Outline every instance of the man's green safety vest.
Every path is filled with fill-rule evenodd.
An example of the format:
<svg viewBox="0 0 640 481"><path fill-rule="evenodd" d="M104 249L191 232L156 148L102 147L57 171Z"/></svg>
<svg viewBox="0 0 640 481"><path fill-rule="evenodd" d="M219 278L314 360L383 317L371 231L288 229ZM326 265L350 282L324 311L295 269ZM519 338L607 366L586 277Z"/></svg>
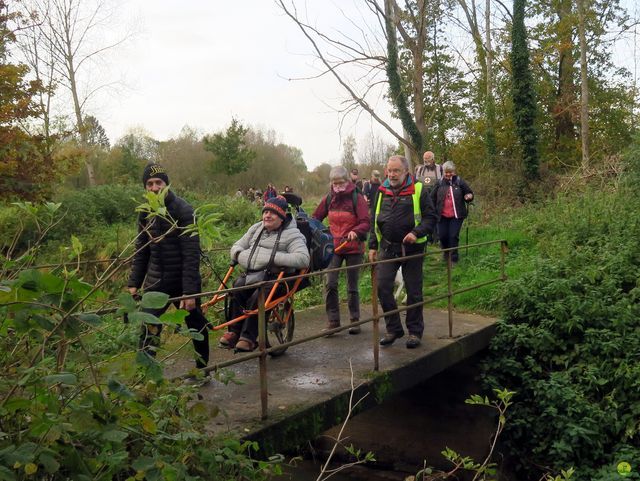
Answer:
<svg viewBox="0 0 640 481"><path fill-rule="evenodd" d="M415 226L419 225L422 219L420 204L420 198L423 186L422 182L417 182L414 180L415 191L412 195L413 209ZM383 194L380 191L377 197L377 202L373 220L377 239L379 246L382 238L382 235L377 224L377 218L380 212ZM415 243L425 243L428 237L424 236L417 239Z"/></svg>

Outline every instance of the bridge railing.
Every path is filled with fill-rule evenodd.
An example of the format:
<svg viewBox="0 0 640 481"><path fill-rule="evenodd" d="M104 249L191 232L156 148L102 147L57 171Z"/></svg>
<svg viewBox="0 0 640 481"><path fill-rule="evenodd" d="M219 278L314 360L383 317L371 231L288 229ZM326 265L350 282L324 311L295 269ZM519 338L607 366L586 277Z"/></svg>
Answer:
<svg viewBox="0 0 640 481"><path fill-rule="evenodd" d="M452 279L453 266L450 254L446 256L447 284L447 289L446 293L427 298L420 302L409 305L399 307L393 311L381 312L378 305L376 265L385 263L400 262L410 259L445 253L456 249L452 248L433 252L430 251L400 258L387 259L373 262L365 262L357 265L340 267L288 277L280 280L292 281L299 278L307 278L323 275L330 272L339 272L351 269L361 269L367 267L371 268L371 294L372 316L346 325L327 330L285 343L267 347L265 313L265 302L267 298L268 291L275 281L264 281L253 285L196 294L198 297L207 295L224 294L246 289L258 289L258 346L256 351L208 366L203 371L207 373L254 359L259 359L259 368L261 407L261 418L266 420L268 408L267 381L267 357L270 352L279 350L315 340L357 326L371 322L373 326L372 331L373 367L374 371L379 371L379 324L380 318L390 314L400 313L410 309L430 304L443 299L447 299L448 321L448 329L449 337L453 337L453 300L454 296L506 280L505 259L508 249L506 240L494 240L462 246L468 248L476 248L495 244L499 246L500 264L498 276L486 281L454 290ZM196 296L182 296L176 299L183 299Z"/></svg>

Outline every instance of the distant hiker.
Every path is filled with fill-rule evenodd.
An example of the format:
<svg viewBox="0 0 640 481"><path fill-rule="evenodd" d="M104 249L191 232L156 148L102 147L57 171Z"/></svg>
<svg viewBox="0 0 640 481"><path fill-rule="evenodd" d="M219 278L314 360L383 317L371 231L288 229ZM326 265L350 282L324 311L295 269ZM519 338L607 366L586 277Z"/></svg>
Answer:
<svg viewBox="0 0 640 481"><path fill-rule="evenodd" d="M235 279L234 288L277 278L279 268L285 268L286 272L291 273L295 270L309 267L310 258L304 235L297 229L296 222L287 211L287 200L281 196L276 196L266 202L262 210L262 220L250 227L243 237L233 244L230 251L230 258L245 269L245 274ZM219 341L222 348L233 348L240 353L252 351L257 347L258 325L258 316L254 315L229 326L227 331ZM229 320L243 315L244 310L256 309L258 289L245 289L233 293L231 297ZM284 295L291 287L281 283L278 288L278 295Z"/></svg>
<svg viewBox="0 0 640 481"><path fill-rule="evenodd" d="M443 167L439 164L435 164L434 153L430 151L426 151L423 156L423 164L417 166L415 170L415 177L419 182L423 182L428 189L430 193L438 182L443 176Z"/></svg>
<svg viewBox="0 0 640 481"><path fill-rule="evenodd" d="M453 248L457 248L459 244L459 233L465 218L467 217L467 203L471 202L474 197L473 192L467 183L460 177L456 173L456 168L454 162L448 161L443 164L444 176L437 184L431 194L432 199L436 209L438 217L438 234L440 241L441 249ZM458 262L458 250L456 249L445 254L443 258L447 259L447 254L450 254L452 262Z"/></svg>
<svg viewBox="0 0 640 481"><path fill-rule="evenodd" d="M401 267L407 293L407 305L422 302L423 270L423 257L402 260L407 256L423 253L426 245L427 235L433 231L437 218L433 203L422 183L416 182L414 177L409 173L409 161L404 157L395 155L388 159L386 171L388 177L380 186L374 208L369 243L369 260L399 259L397 262L378 264L376 270L378 285L378 297L384 313L397 309L397 304L393 294L394 280L397 270ZM406 311L406 327L410 334L406 343L407 348L419 347L424 330L423 307L419 306ZM399 313L397 313L385 316L386 333L379 343L384 346L390 345L397 339L403 337L404 332Z"/></svg>
<svg viewBox="0 0 640 481"><path fill-rule="evenodd" d="M263 194L263 202L266 204L268 200L277 196L277 191L274 185L270 183L269 183L266 189Z"/></svg>
<svg viewBox="0 0 640 481"><path fill-rule="evenodd" d="M339 268L344 262L348 266L361 264L363 259L364 245L370 225L368 210L365 198L357 192L355 184L350 181L347 170L342 166L335 166L330 171L330 192L324 196L313 213L313 217L321 221L328 216L330 230L334 241L334 254L327 269ZM340 326L340 305L338 289L339 272L331 272L326 274L325 300L327 317L327 329L332 329ZM351 323L356 322L360 319L358 282L359 274L359 268L346 270L349 314ZM361 330L360 326L354 326L349 329L349 334L358 334Z"/></svg>
<svg viewBox="0 0 640 481"><path fill-rule="evenodd" d="M353 182L360 193L362 193L363 187L363 182L359 177L359 172L357 168L352 168L350 174L350 178L351 182Z"/></svg>
<svg viewBox="0 0 640 481"><path fill-rule="evenodd" d="M376 196L381 183L381 173L377 170L372 170L370 180L366 182L363 187L363 193L368 203L371 207Z"/></svg>
<svg viewBox="0 0 640 481"><path fill-rule="evenodd" d="M138 218L138 233L135 244L136 249L128 282L128 291L135 297L142 287L145 292L154 291L161 292L173 297L195 294L201 292L200 259L200 244L198 236L185 233L185 228L194 223L194 210L187 202L169 190L164 200L167 211L167 217L158 216L148 219L146 213L141 213ZM190 312L185 319L188 329L203 335L203 340L192 339L196 355L196 368L203 368L207 366L209 355L208 323L200 308L200 298L193 298L174 302L175 306ZM157 194L169 185L169 180L166 170L160 164L150 163L145 167L142 180L146 190ZM163 325L142 323L139 347L150 356L155 357ZM168 309L168 305L158 309L142 309L158 317Z"/></svg>
<svg viewBox="0 0 640 481"><path fill-rule="evenodd" d="M293 193L293 188L287 185L286 185L283 192L286 194L287 193Z"/></svg>

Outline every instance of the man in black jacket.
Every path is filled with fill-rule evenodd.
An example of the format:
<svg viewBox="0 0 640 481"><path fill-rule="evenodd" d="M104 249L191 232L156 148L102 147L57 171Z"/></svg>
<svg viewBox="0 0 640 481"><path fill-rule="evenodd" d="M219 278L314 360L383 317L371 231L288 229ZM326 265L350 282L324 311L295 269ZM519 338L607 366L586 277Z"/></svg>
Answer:
<svg viewBox="0 0 640 481"><path fill-rule="evenodd" d="M154 291L166 293L171 297L179 297L201 292L200 261L200 248L199 237L189 235L184 232L185 228L194 223L194 209L184 200L169 190L165 197L166 217L158 216L148 219L146 213L141 213L138 220L138 234L135 245L136 250L128 283L129 292L135 297L141 287L146 291ZM192 298L173 303L177 307L190 311L185 320L188 328L204 335L202 340L193 340L196 355L196 368L205 368L209 358L209 344L207 321L202 312L199 298ZM145 168L143 175L143 183L147 191L158 193L170 183L165 169L160 164L150 163ZM162 324L142 324L139 347L153 357L159 344ZM167 310L169 305L159 309L146 309L144 310L158 317Z"/></svg>
<svg viewBox="0 0 640 481"><path fill-rule="evenodd" d="M387 164L387 178L379 188L377 199L372 207L373 214L369 244L369 257L370 261L398 258L398 262L378 264L376 271L378 282L378 296L384 313L398 308L393 293L394 279L398 269L402 266L402 273L407 293L407 304L419 303L423 300L422 289L423 281L422 274L423 258L419 257L411 259L401 260L405 257L423 253L426 245L427 235L432 233L437 219L433 203L426 189L409 172L409 162L404 156L391 156ZM406 311L406 325L409 335L406 344L406 348L417 348L420 344L424 329L423 308L420 306ZM404 336L400 315L396 313L385 317L387 332L379 343L384 346L391 345L395 340Z"/></svg>

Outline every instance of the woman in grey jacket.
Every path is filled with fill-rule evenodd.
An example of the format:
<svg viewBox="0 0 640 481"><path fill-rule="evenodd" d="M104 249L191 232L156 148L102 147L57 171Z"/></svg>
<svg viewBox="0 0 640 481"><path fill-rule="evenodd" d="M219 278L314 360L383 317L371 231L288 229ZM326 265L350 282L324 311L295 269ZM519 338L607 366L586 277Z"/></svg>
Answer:
<svg viewBox="0 0 640 481"><path fill-rule="evenodd" d="M262 221L251 226L245 235L232 245L230 252L231 260L240 264L246 272L234 282L234 288L274 278L278 271L284 268L286 273L309 267L310 258L304 235L298 230L294 219L287 215L287 201L283 196L277 196L266 203L262 211ZM244 322L238 322L229 326L229 331L220 338L220 347L229 348L235 347L236 351L249 352L255 350L258 331L257 316L250 316ZM254 309L257 304L257 289L247 289L232 293L230 308L230 320L240 316L244 310ZM278 289L286 290L284 285Z"/></svg>

